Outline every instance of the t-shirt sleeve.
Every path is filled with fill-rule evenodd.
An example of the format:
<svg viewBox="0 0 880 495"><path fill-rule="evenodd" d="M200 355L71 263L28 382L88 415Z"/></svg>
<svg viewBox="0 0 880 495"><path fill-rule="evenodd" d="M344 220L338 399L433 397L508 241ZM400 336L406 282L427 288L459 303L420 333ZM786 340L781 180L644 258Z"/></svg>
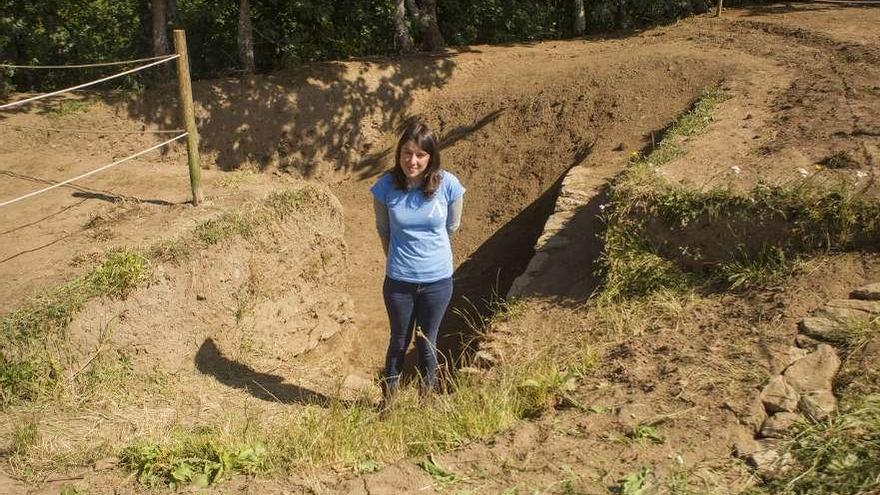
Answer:
<svg viewBox="0 0 880 495"><path fill-rule="evenodd" d="M446 172L444 176L445 189L445 193L447 204L451 204L462 197L466 190L457 177L450 173Z"/></svg>
<svg viewBox="0 0 880 495"><path fill-rule="evenodd" d="M390 185L390 176L384 174L370 189L373 197L383 205L387 205L387 195Z"/></svg>

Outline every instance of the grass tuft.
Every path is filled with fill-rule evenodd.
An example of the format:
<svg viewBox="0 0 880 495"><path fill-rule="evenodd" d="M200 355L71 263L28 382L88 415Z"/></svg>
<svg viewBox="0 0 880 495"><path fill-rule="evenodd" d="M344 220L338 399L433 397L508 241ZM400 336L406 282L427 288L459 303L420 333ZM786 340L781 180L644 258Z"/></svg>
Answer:
<svg viewBox="0 0 880 495"><path fill-rule="evenodd" d="M801 423L796 426L796 430L785 443L785 448L793 457L795 464L783 477L775 479L752 491L753 494L778 494L783 495L807 493L818 495L874 493L880 486L880 395L868 395L856 398L844 405L840 414L828 420L816 423Z"/></svg>

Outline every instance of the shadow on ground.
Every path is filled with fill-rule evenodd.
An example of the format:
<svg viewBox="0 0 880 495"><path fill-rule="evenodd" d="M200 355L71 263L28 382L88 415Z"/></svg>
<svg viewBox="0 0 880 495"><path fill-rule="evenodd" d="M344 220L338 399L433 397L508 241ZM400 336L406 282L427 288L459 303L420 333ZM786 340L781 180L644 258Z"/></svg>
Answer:
<svg viewBox="0 0 880 495"><path fill-rule="evenodd" d="M393 134L400 123L408 118L414 92L444 86L457 65L450 56L441 54L359 61L366 64L360 71L344 62L313 63L294 69L242 79L231 79L195 82L194 97L200 109L197 114L197 124L200 131L200 147L222 170L234 170L247 163L261 170L272 166L307 177L313 177L323 165L338 171L354 172L363 176L373 175L383 168L389 151L383 146L385 137ZM163 127L172 126L178 122L179 107L172 86L150 90L146 95L125 103L130 117Z"/></svg>
<svg viewBox="0 0 880 495"><path fill-rule="evenodd" d="M243 364L225 357L212 339L208 338L203 343L196 354L194 359L196 367L201 373L211 376L224 385L244 391L261 400L286 404L297 404L316 405L324 407L342 402L325 395L290 383L284 383L284 378L280 376L259 372Z"/></svg>

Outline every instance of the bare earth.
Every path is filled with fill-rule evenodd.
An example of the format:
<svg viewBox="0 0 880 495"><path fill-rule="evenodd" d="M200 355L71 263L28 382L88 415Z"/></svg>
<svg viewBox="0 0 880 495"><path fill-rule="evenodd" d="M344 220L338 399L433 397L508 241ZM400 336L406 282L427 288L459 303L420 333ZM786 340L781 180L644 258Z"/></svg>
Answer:
<svg viewBox="0 0 880 495"><path fill-rule="evenodd" d="M199 81L195 86L208 198L205 208L189 206L184 151L180 145L50 193L4 208L0 223L0 310L9 311L37 293L87 271L109 246L147 246L191 227L198 221L298 179L320 182L338 198L344 215L346 271L338 289L353 300L350 327L292 361L270 367L264 355L246 364L318 394L333 395L345 376L374 377L382 363L387 329L380 291L384 264L373 227L368 188L389 163L398 125L409 115L423 114L444 138L443 162L468 188L462 229L454 243L457 312L486 313L485 301L495 294L504 295L525 267L555 203L560 181L571 169L585 170L585 188L599 197L601 187L623 168L632 152L642 149L707 86L721 85L732 97L722 104L708 133L687 144L689 154L664 166L662 174L700 188L722 183L746 189L761 180L781 183L801 176L800 168L822 180L846 180L876 196L880 163L880 4L813 3L728 10L723 18L700 17L611 39L588 39L502 46L472 46L443 55L328 63L246 80ZM456 489L498 494L508 489L561 493L567 478L587 493L606 493L621 475L647 464L684 466L695 478L734 492L748 483L749 474L730 460L730 442L744 431L755 389L767 375L770 348L792 336L793 323L822 302L880 275L879 261L868 255L853 255L824 264L775 300L719 302L681 332L655 329L614 350L618 363L583 392L592 405L629 410L618 416L567 411L518 426L494 442L474 444L440 459L470 479ZM57 102L0 117L0 201L122 157L160 141L161 137L83 134L74 136L17 127L109 129L173 128L177 113L170 88L135 96L83 95L93 103L82 112L52 117ZM160 425L175 420L157 412L195 411L194 423L245 403L268 415L300 406L297 401L280 404L218 381L192 366L193 347L173 366L175 397L126 406L115 418L47 410L44 419L70 441L88 425L97 437L119 441L153 418ZM219 493L434 493L442 490L409 459L364 477L328 472L281 479L236 479L215 489ZM592 248L584 247L587 256L543 280L524 322L546 339L571 327L591 331L598 323L572 310L592 291ZM686 379L711 367L707 353L742 353L747 380L694 385ZM664 445L634 445L620 440L630 422L688 410L684 420L669 422ZM49 478L73 477L96 493L135 493L142 490L121 472L80 469ZM64 481L24 485L0 472L0 493L57 493ZM470 328L452 311L444 327L445 349L454 354ZM814 166L840 150L853 159L846 168L833 171ZM198 335L207 336L235 318L230 310L203 322ZM785 316L771 322L754 316L754 308L785 308ZM723 336L749 334L746 349L733 349ZM672 371L656 363L672 351L682 365ZM272 313L253 321L254 330L272 326ZM159 333L152 338L172 349L180 343Z"/></svg>

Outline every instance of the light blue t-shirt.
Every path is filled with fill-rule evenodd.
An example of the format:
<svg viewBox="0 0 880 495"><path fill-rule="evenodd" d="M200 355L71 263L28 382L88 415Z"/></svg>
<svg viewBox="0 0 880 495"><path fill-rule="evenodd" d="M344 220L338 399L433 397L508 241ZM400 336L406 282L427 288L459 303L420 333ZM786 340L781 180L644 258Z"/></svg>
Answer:
<svg viewBox="0 0 880 495"><path fill-rule="evenodd" d="M446 171L442 171L440 186L429 200L419 188L404 190L395 189L392 174L384 174L370 189L375 198L384 204L388 210L390 235L386 274L389 278L400 281L414 283L429 283L451 277L453 273L452 251L446 224L449 205L460 198L466 190L454 175Z"/></svg>

